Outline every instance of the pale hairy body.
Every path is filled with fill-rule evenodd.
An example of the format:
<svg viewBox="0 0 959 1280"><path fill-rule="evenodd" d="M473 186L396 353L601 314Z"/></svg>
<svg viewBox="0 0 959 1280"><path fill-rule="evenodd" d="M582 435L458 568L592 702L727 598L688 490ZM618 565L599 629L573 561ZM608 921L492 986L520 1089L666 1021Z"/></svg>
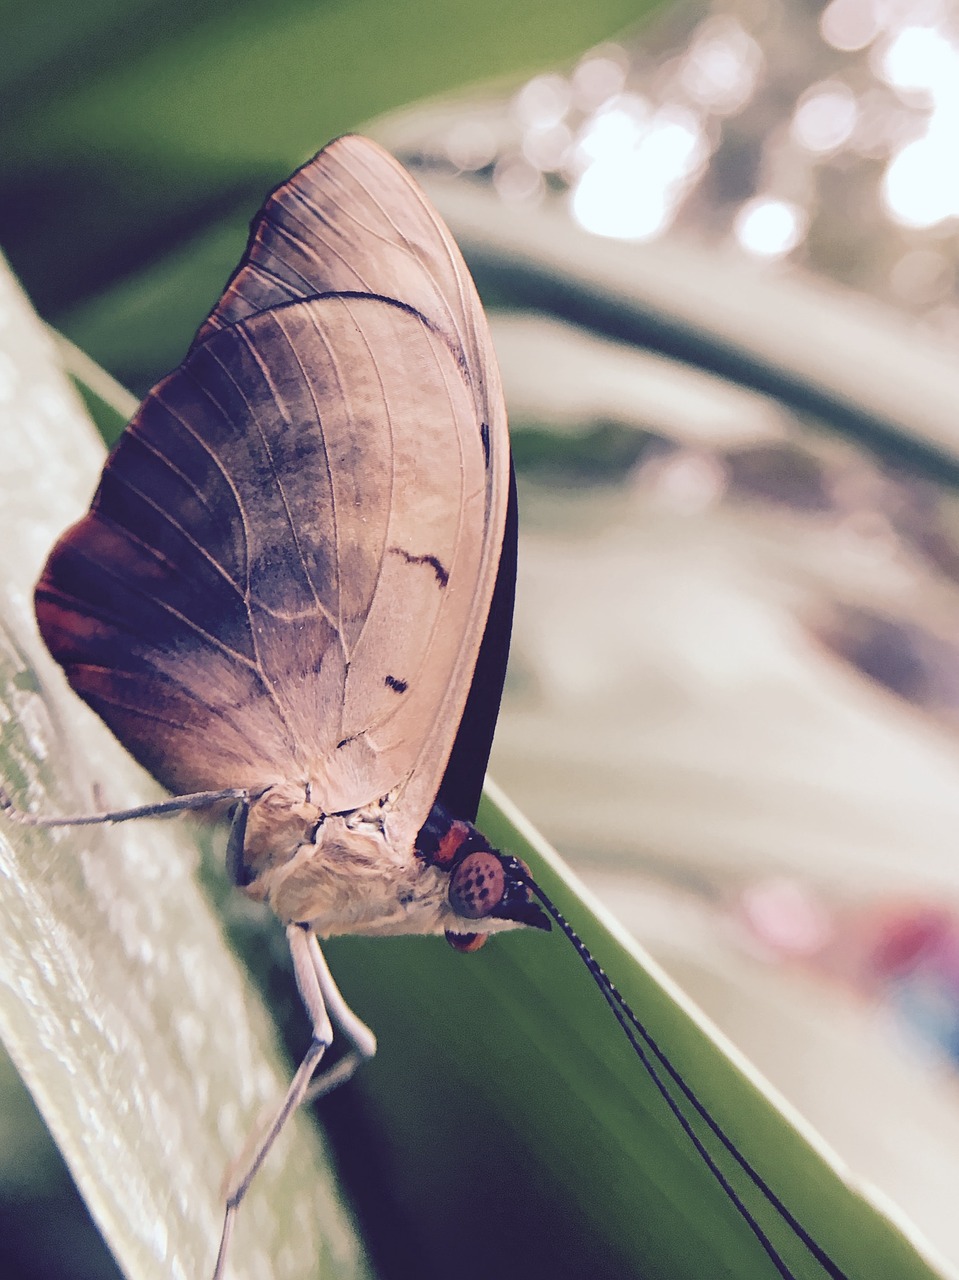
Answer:
<svg viewBox="0 0 959 1280"><path fill-rule="evenodd" d="M342 934L386 935L491 932L517 927L515 922L488 917L477 921L456 915L449 901L449 873L429 863L412 849L390 839L395 797L347 814L326 815L311 799L313 787L288 785L275 786L251 804L245 848L255 879L245 888L250 897L267 902L284 924L301 923L323 938Z"/></svg>

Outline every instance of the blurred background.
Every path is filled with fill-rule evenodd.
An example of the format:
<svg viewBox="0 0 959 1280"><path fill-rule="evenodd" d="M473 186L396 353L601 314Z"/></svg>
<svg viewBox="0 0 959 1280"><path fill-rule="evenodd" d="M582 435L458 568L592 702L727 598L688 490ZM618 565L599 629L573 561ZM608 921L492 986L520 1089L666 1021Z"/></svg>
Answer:
<svg viewBox="0 0 959 1280"><path fill-rule="evenodd" d="M954 1191L959 1170L959 368L959 9L944 0L771 0L650 6L628 1L411 5L102 0L79 7L54 0L30 10L6 4L0 62L0 244L43 316L138 396L179 360L241 252L249 219L267 190L331 136L363 126L415 171L461 242L489 311L508 398L522 505L514 652L490 771L606 903L858 1173L900 1204L948 1260L959 1267ZM1 1077L0 1189L0 1269L14 1275L108 1277L112 1267L9 1068ZM53 1212L63 1227L53 1235L36 1224Z"/></svg>

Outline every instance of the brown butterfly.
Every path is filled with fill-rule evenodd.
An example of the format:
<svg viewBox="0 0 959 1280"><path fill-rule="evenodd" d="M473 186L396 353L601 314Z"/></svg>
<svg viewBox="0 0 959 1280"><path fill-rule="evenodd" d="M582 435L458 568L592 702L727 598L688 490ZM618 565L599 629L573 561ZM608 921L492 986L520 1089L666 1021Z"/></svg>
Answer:
<svg viewBox="0 0 959 1280"><path fill-rule="evenodd" d="M273 193L256 220L243 261L181 366L151 391L108 460L90 511L54 548L35 593L41 635L73 686L138 760L177 798L149 812L234 804L229 856L235 879L253 897L267 901L287 928L299 988L313 1022L314 1039L281 1111L231 1190L219 1275L234 1209L284 1119L302 1099L338 1024L353 1048L313 1090L338 1083L375 1050L375 1038L345 1005L326 967L316 935L447 933L454 945L472 950L488 932L522 923L547 924L523 885L472 827L505 668L515 564L515 535L506 414L488 327L467 268L447 229L403 169L371 140L348 135L331 144ZM470 713L464 714L488 620L493 617Z"/></svg>
<svg viewBox="0 0 959 1280"><path fill-rule="evenodd" d="M474 950L495 930L555 922L575 946L663 1097L780 1272L792 1275L692 1130L678 1100L686 1099L827 1272L842 1276L711 1119L522 862L493 849L473 825L505 673L515 577L516 516L505 408L490 334L473 282L450 233L407 172L375 143L351 135L334 141L272 193L254 222L245 256L181 365L150 392L109 458L89 513L58 541L36 589L36 612L43 638L75 689L174 798L154 805L72 818L41 818L20 812L0 793L9 817L35 825L84 824L196 809L231 809L228 861L236 884L272 907L286 928L296 979L313 1027L313 1040L275 1117L230 1185L214 1280L223 1275L236 1208L287 1118L306 1097L337 1086L375 1051L375 1036L344 1003L317 940L335 934L443 933L458 950ZM348 1053L322 1072L334 1025L349 1043Z"/></svg>

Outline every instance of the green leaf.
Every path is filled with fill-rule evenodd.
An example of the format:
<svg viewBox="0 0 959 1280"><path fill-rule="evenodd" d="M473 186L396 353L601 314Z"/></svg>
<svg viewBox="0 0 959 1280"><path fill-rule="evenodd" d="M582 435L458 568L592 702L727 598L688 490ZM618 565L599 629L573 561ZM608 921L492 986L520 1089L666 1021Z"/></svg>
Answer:
<svg viewBox="0 0 959 1280"><path fill-rule="evenodd" d="M426 178L422 184L452 230L482 290L494 291L502 304L573 321L583 329L682 360L694 368L720 374L731 383L768 393L780 402L954 485L959 481L959 445L954 427L959 377L953 350L918 330L909 319L866 298L811 281L778 276L742 259L731 261L706 248L675 241L625 245L579 229L558 199L539 207L509 207L490 190L466 183Z"/></svg>
<svg viewBox="0 0 959 1280"><path fill-rule="evenodd" d="M478 1222L461 1275L479 1278L508 1256L509 1273L579 1277L601 1265L605 1276L769 1278L777 1273L700 1160L647 1077L586 971L561 935L500 934L474 957L445 953L431 939L337 940L327 945L346 994L379 1033L380 1052L363 1077L382 1162L405 1216L422 1223L418 1244L435 1267L461 1247L470 1222ZM837 1160L580 885L574 875L494 787L481 808L480 826L495 843L523 857L689 1084L793 1213L850 1278L929 1276L937 1271L855 1185ZM811 1280L826 1274L795 1241L696 1121L697 1128L796 1276Z"/></svg>
<svg viewBox="0 0 959 1280"><path fill-rule="evenodd" d="M67 307L80 304L220 222L242 202L257 204L263 193L327 141L400 104L480 79L521 74L574 56L650 10L650 0L527 0L522 6L505 0L469 5L456 2L369 0L335 3L298 0L147 4L125 5L97 0L93 10L60 0L48 0L33 12L22 7L7 20L7 55L0 65L0 173L0 241L41 312L60 326ZM197 312L183 338L187 340L203 315ZM223 287L219 277L206 281L207 292ZM236 265L241 239L227 267Z"/></svg>

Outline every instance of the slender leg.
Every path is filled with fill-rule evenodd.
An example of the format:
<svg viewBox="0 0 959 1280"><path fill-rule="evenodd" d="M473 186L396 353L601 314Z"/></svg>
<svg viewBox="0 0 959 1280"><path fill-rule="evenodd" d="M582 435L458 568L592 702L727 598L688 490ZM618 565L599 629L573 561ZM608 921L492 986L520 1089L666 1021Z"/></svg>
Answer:
<svg viewBox="0 0 959 1280"><path fill-rule="evenodd" d="M309 946L309 934L299 925L290 925L287 932L297 985L313 1026L313 1039L291 1082L284 1100L267 1128L250 1146L249 1153L234 1170L228 1184L222 1234L212 1280L223 1280L229 1244L237 1211L254 1177L289 1118L302 1103L316 1069L333 1038L333 1028L325 1007L322 990L316 973Z"/></svg>
<svg viewBox="0 0 959 1280"><path fill-rule="evenodd" d="M42 817L17 808L4 789L0 786L0 809L8 819L22 825L45 828L118 823L139 818L163 817L186 811L209 807L224 801L235 800L248 803L250 794L244 789L237 788L202 792L172 798L167 800L126 809L90 814L59 817Z"/></svg>
<svg viewBox="0 0 959 1280"><path fill-rule="evenodd" d="M250 1156L235 1174L228 1187L222 1234L212 1280L223 1280L229 1244L238 1207L272 1146L290 1117L302 1102L312 1077L329 1044L314 1037L309 1048L292 1080L284 1100L269 1127L256 1144Z"/></svg>
<svg viewBox="0 0 959 1280"><path fill-rule="evenodd" d="M374 1055L376 1048L375 1036L348 1006L332 977L315 935L299 925L290 925L287 932L298 988L313 1025L313 1040L292 1081L282 1104L269 1126L252 1146L250 1154L235 1172L228 1185L223 1227L213 1280L223 1280L230 1240L238 1207L257 1172L288 1119L303 1102L326 1093L347 1080L361 1063ZM352 1044L352 1049L310 1087L312 1078L333 1038L333 1022Z"/></svg>
<svg viewBox="0 0 959 1280"><path fill-rule="evenodd" d="M242 888L249 880L244 867L244 846L250 805L249 796L245 793L230 810L230 827L226 850L226 868L232 884Z"/></svg>
<svg viewBox="0 0 959 1280"><path fill-rule="evenodd" d="M338 1062L313 1082L306 1096L306 1101L312 1101L328 1093L351 1077L360 1065L375 1055L377 1044L375 1035L369 1027L361 1021L345 1001L332 976L316 936L312 934L307 936L310 956L327 1011L334 1024L345 1036L352 1047Z"/></svg>

